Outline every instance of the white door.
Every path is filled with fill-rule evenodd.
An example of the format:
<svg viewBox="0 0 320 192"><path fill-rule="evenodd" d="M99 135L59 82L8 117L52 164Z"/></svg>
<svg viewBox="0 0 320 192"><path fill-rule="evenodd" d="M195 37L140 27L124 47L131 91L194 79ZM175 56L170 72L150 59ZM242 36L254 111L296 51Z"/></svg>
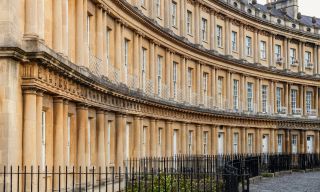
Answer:
<svg viewBox="0 0 320 192"><path fill-rule="evenodd" d="M218 154L220 155L224 153L224 149L223 151L224 147L224 134L222 133L218 133Z"/></svg>
<svg viewBox="0 0 320 192"><path fill-rule="evenodd" d="M263 135L262 142L262 152L264 153L268 153L268 135Z"/></svg>
<svg viewBox="0 0 320 192"><path fill-rule="evenodd" d="M313 136L307 136L307 153L313 153Z"/></svg>
<svg viewBox="0 0 320 192"><path fill-rule="evenodd" d="M281 134L279 134L278 137L278 143L277 141L278 145L278 151L277 149L278 153L282 153L283 143L283 138Z"/></svg>
<svg viewBox="0 0 320 192"><path fill-rule="evenodd" d="M174 130L173 135L173 156L176 156L177 154L177 130Z"/></svg>

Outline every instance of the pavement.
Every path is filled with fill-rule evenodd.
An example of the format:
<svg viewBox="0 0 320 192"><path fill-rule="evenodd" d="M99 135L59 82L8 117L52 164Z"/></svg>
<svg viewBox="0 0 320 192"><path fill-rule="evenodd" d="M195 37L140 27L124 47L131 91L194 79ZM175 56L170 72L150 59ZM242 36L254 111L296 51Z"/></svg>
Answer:
<svg viewBox="0 0 320 192"><path fill-rule="evenodd" d="M291 174L285 175L277 177L271 178L262 178L262 180L250 185L250 192L320 192L320 172L312 172L302 173L294 172Z"/></svg>

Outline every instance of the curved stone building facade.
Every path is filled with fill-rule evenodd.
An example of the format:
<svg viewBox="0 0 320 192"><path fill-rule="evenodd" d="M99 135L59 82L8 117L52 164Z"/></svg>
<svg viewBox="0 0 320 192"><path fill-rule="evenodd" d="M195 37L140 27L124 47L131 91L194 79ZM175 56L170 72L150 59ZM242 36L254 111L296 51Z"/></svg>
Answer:
<svg viewBox="0 0 320 192"><path fill-rule="evenodd" d="M0 165L81 166L124 166L126 159L150 156L171 156L179 154L199 154L274 153L305 153L320 152L319 94L320 78L320 20L299 14L296 0L270 1L266 6L243 0L68 0L3 0L1 5L0 56Z"/></svg>

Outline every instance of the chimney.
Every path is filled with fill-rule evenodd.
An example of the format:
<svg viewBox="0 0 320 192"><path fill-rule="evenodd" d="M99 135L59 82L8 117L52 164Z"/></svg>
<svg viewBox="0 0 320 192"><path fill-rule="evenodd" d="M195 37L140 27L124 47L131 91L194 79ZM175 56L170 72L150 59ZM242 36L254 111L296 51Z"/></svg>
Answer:
<svg viewBox="0 0 320 192"><path fill-rule="evenodd" d="M296 21L299 10L298 1L299 0L266 0L269 2L273 5L274 5L276 9L282 10L286 12L286 14L295 19Z"/></svg>

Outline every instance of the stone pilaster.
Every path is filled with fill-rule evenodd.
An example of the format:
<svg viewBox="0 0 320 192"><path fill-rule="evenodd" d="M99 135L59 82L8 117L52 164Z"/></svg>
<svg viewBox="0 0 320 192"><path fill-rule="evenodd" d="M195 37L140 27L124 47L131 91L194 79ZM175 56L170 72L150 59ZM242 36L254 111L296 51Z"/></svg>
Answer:
<svg viewBox="0 0 320 192"><path fill-rule="evenodd" d="M96 112L97 122L96 128L97 130L97 148L96 152L97 158L96 166L102 167L106 165L105 156L106 158L105 151L105 114L103 110L99 110Z"/></svg>

